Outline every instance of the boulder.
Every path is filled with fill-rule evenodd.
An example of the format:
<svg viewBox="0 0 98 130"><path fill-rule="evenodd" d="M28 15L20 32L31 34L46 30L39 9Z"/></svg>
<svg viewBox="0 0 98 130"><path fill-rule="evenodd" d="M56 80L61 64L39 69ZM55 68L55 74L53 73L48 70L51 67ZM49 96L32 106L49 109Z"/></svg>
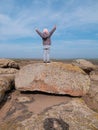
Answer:
<svg viewBox="0 0 98 130"><path fill-rule="evenodd" d="M0 68L0 75L9 75L7 74L11 75L15 74L19 71L17 69L13 68Z"/></svg>
<svg viewBox="0 0 98 130"><path fill-rule="evenodd" d="M92 104L94 111L95 109L98 113L98 70L95 70L91 72L90 75L91 82L91 86L88 93L90 97L90 101L92 99L93 104L92 102L93 106Z"/></svg>
<svg viewBox="0 0 98 130"><path fill-rule="evenodd" d="M98 113L95 112L88 108L85 103L82 99L76 99L76 98L70 101L70 102L58 104L49 108L48 108L42 112L38 114L33 114L32 112L31 116L25 117L26 113L26 112L23 113L18 116L19 117L14 118L2 123L0 126L1 130L21 130L98 130Z"/></svg>
<svg viewBox="0 0 98 130"><path fill-rule="evenodd" d="M6 91L11 90L14 84L14 81L15 75L18 71L19 66L18 65L18 64L11 60L5 59L0 59L0 68L1 66L0 71L0 102L4 99Z"/></svg>
<svg viewBox="0 0 98 130"><path fill-rule="evenodd" d="M74 60L72 63L72 64L77 66L84 70L85 72L89 74L90 72L96 68L94 64L93 65L90 61L83 59L76 59L78 60Z"/></svg>
<svg viewBox="0 0 98 130"><path fill-rule="evenodd" d="M91 83L90 88L87 95L84 96L84 99L87 105L92 109L97 112L98 112L98 69L93 70L92 73L91 71L89 75L90 77ZM98 65L97 66L98 68Z"/></svg>
<svg viewBox="0 0 98 130"><path fill-rule="evenodd" d="M98 70L95 70L91 72L90 75L91 80L93 80L98 81Z"/></svg>
<svg viewBox="0 0 98 130"><path fill-rule="evenodd" d="M8 59L0 59L0 68L14 68L19 69L20 67L18 66L20 65L15 62L15 61Z"/></svg>
<svg viewBox="0 0 98 130"><path fill-rule="evenodd" d="M53 62L49 64L41 63L37 63L28 65L24 67L16 74L15 79L15 86L17 90L24 91L40 91L49 93L60 94L66 94L74 96L82 96L86 94L88 92L90 84L90 80L88 75L81 69L77 66L72 65L70 64L66 64L58 62Z"/></svg>
<svg viewBox="0 0 98 130"><path fill-rule="evenodd" d="M2 101L5 95L5 92L12 89L14 82L14 76L0 76L0 103Z"/></svg>
<svg viewBox="0 0 98 130"><path fill-rule="evenodd" d="M96 80L91 80L91 83L90 88L88 92L88 94L83 97L87 105L93 110L97 112L98 112L98 81ZM94 79L95 79L95 78L94 77Z"/></svg>

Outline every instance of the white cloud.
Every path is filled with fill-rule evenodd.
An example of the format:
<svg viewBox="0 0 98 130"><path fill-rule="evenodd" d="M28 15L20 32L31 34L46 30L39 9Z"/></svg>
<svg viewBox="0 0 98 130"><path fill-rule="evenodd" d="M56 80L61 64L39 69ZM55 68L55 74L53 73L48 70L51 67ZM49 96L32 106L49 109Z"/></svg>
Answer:
<svg viewBox="0 0 98 130"><path fill-rule="evenodd" d="M82 25L85 27L86 24L91 23L98 23L98 16L97 18L98 12L98 2L96 2L96 4L92 2L92 6L91 4L89 5L87 0L87 2L85 6L81 4L82 5L77 6L75 0L71 0L67 2L63 2L63 6L62 4L62 0L59 6L61 6L60 10L56 9L54 10L52 3L53 2L58 2L58 0L52 0L54 1L46 0L38 1L40 0L33 0L31 5L28 5L31 7L28 7L28 6L24 8L24 6L22 9L21 5L15 5L15 1L14 0L4 0L4 2L1 2L0 7L2 6L7 7L5 8L2 7L0 11L0 28L1 26L0 33L0 39L3 38L10 38L27 37L32 36L32 33L34 36L34 30L37 26L40 30L41 29L45 26L47 26L51 29L54 24L57 24L58 32L61 30L71 28L77 27L78 29L78 26ZM9 13L3 13L1 12L6 12L8 10ZM47 5L45 6L42 5ZM10 12L9 10L10 7ZM10 5L9 2L10 1Z"/></svg>

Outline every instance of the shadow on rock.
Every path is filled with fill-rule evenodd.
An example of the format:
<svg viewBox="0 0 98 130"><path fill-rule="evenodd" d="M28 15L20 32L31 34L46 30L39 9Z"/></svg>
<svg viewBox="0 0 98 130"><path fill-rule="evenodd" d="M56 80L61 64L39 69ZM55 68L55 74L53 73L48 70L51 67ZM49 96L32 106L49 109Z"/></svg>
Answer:
<svg viewBox="0 0 98 130"><path fill-rule="evenodd" d="M53 118L46 118L44 121L44 129L47 130L69 130L69 125L61 119Z"/></svg>

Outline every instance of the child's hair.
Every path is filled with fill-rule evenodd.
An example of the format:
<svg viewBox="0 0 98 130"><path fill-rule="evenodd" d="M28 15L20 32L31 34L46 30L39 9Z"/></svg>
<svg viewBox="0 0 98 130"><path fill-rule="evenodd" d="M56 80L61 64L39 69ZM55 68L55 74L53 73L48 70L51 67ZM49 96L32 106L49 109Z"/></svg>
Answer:
<svg viewBox="0 0 98 130"><path fill-rule="evenodd" d="M48 29L46 27L44 30L43 28L43 33L49 33Z"/></svg>

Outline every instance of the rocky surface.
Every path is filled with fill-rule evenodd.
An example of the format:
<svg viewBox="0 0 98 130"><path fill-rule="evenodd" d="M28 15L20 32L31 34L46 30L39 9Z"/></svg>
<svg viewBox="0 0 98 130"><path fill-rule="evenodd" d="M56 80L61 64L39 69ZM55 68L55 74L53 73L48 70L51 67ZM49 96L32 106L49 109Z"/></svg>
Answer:
<svg viewBox="0 0 98 130"><path fill-rule="evenodd" d="M11 68L5 68L7 69L3 68L0 68L0 75L13 75L17 73L19 71L17 69Z"/></svg>
<svg viewBox="0 0 98 130"><path fill-rule="evenodd" d="M5 95L5 92L12 89L12 88L14 84L14 76L0 76L0 103L2 101Z"/></svg>
<svg viewBox="0 0 98 130"><path fill-rule="evenodd" d="M38 79L44 80L45 76L47 77L46 73L43 73L43 65L44 65L45 71L46 71L50 74L52 74L51 80L52 82L52 78L55 82L59 78L61 84L63 80L63 78L61 81L61 75L65 73L64 72L65 70L67 76L68 76L67 80L71 80L70 84L74 84L73 79L77 79L75 81L80 83L79 78L82 81L86 80L86 76L90 78L90 85L89 89L85 88L87 89L86 94L81 97L76 97L65 95L40 92L41 91L24 91L20 92L19 90L15 90L8 93L8 97L6 101L1 104L0 105L0 130L98 130L98 76L97 69L89 70L89 73L86 73L78 67L74 65L68 64L64 60L63 64L59 62L57 63L53 63L52 61L52 67L51 66L51 64L43 64L42 62L38 61L29 60L23 61L25 60L18 60L18 64L21 66L21 70L25 73L24 74L19 76L24 76L27 81L30 78L25 76L31 76L32 78L33 73L35 77L39 86ZM15 75L17 73L17 69L15 72L11 70L11 72L7 69L14 69L9 67L7 68L3 68L3 71L1 71L0 78L0 83L2 87L0 89L4 90L4 94L12 87L14 86L10 83L12 83ZM30 71L28 68L26 73L23 69L28 66L29 67L30 66ZM39 66L40 66L38 72L37 70L33 68L33 71L31 66L35 67L35 68ZM54 79L54 74L57 76L59 74L58 78L56 79ZM48 70L46 68L54 68L50 70L52 71L47 71ZM1 99L5 97L3 96L0 92ZM20 78L19 82L24 79ZM32 65L27 65L31 63L32 63ZM98 68L98 64L95 66ZM72 73L73 77L70 76ZM82 75L84 78L81 79ZM31 70L34 72L32 73ZM69 87L72 88L73 90L73 87ZM58 80L57 83L59 83ZM66 84L65 81L64 84ZM56 69L59 68L58 70ZM39 72L40 69L40 74ZM12 80L11 78L12 75ZM48 76L49 79L49 75Z"/></svg>
<svg viewBox="0 0 98 130"><path fill-rule="evenodd" d="M4 104L0 111L0 130L3 130L3 126L4 128L4 130L8 130L8 129L11 130L10 126L7 126L9 124L10 125L11 125L10 123L12 123L14 125L13 123L14 122L15 124L15 120L20 121L22 121L30 117L34 114L37 115L41 113L47 109L48 108L52 108L50 107L57 105L58 103L58 105L64 102L64 103L68 103L71 99L71 97L61 96L48 95L43 93L37 94L39 93L20 93L19 91L15 91L12 93L10 93L10 98L8 98L7 102ZM10 121L12 121L14 121L9 123L6 123Z"/></svg>
<svg viewBox="0 0 98 130"><path fill-rule="evenodd" d="M55 106L50 107L46 109L40 113L38 114L30 113L27 107L24 113L22 112L18 117L11 119L8 121L2 123L0 127L1 127L1 130L8 130L6 129L13 130L13 129L15 130L19 129L24 130L97 130L98 128L98 113L96 113L87 107L83 100L78 98L79 99L73 99L70 101L66 103L66 102L60 104L56 104ZM12 113L10 110L9 114L11 115L15 110L12 110ZM23 106L20 105L20 111L22 110ZM19 103L18 106L19 108Z"/></svg>
<svg viewBox="0 0 98 130"><path fill-rule="evenodd" d="M15 61L8 59L0 59L0 68L14 68L19 69L20 67L18 66L20 65L15 62Z"/></svg>
<svg viewBox="0 0 98 130"><path fill-rule="evenodd" d="M97 112L98 112L98 70L95 70L90 73L91 85L89 90L87 94L87 95L84 96L84 100L85 100L87 105L92 109Z"/></svg>
<svg viewBox="0 0 98 130"><path fill-rule="evenodd" d="M19 66L15 61L8 59L0 59L0 102L3 100L6 92L7 91L12 89L12 87L16 87L14 85L15 74L18 72Z"/></svg>
<svg viewBox="0 0 98 130"><path fill-rule="evenodd" d="M53 62L49 64L39 63L31 64L24 67L18 72L15 78L15 86L17 90L24 91L41 91L50 93L61 94L68 94L74 96L81 96L85 95L88 91L90 86L90 80L88 75L82 70L79 67L71 65L72 64L67 64L61 63Z"/></svg>
<svg viewBox="0 0 98 130"><path fill-rule="evenodd" d="M91 80L98 81L98 70L95 70L91 72L90 75Z"/></svg>
<svg viewBox="0 0 98 130"><path fill-rule="evenodd" d="M75 60L71 63L74 65L78 66L82 69L87 73L89 74L90 72L96 68L96 66L91 62L87 60L83 59L79 59Z"/></svg>

